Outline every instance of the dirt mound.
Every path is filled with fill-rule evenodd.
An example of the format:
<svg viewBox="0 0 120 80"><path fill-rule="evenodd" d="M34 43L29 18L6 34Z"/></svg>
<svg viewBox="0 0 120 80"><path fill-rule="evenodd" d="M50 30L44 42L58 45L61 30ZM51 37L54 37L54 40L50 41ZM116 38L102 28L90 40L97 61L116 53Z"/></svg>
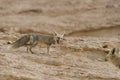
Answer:
<svg viewBox="0 0 120 80"><path fill-rule="evenodd" d="M119 26L115 26L107 28L103 28L90 30L74 31L66 35L69 36L79 36L77 37L82 36L86 36L99 37L113 37L118 36L116 37L120 36L120 31L119 33L120 29L120 26L118 25Z"/></svg>

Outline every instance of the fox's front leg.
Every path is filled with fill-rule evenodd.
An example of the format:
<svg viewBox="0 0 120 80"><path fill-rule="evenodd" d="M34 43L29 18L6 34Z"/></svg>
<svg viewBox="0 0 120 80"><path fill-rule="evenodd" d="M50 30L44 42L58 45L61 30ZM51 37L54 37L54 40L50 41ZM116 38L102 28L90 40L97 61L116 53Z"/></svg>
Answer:
<svg viewBox="0 0 120 80"><path fill-rule="evenodd" d="M47 45L47 54L49 54L50 50L50 45Z"/></svg>

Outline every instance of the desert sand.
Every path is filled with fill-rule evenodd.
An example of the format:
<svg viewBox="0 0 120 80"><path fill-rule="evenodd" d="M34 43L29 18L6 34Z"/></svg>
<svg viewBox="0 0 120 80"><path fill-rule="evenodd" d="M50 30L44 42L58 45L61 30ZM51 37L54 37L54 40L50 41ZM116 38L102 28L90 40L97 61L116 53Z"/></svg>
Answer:
<svg viewBox="0 0 120 80"><path fill-rule="evenodd" d="M114 47L120 47L120 0L0 0L0 80L120 80L120 70L116 67L110 62L105 62L105 57L110 49ZM52 45L49 56L46 52L46 45L38 44L33 50L36 54L27 53L26 47L22 47L17 49L9 49L10 44L6 44L10 41L12 42L18 39L22 36L26 34L34 32L49 35L54 31L61 33L65 30L65 40L60 44Z"/></svg>

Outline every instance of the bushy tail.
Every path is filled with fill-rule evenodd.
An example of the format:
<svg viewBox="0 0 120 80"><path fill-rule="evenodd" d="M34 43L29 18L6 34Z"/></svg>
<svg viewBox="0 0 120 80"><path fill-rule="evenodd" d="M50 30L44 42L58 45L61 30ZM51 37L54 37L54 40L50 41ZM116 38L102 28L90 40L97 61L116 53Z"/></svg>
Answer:
<svg viewBox="0 0 120 80"><path fill-rule="evenodd" d="M26 35L22 37L11 44L12 46L12 48L18 48L22 46L24 46L28 43L30 39L29 35Z"/></svg>

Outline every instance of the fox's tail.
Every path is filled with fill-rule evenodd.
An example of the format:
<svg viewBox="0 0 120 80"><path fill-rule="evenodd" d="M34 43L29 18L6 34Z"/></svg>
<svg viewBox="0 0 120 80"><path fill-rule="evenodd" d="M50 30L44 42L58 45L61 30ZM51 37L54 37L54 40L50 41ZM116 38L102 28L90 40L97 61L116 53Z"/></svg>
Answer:
<svg viewBox="0 0 120 80"><path fill-rule="evenodd" d="M24 35L26 36L22 36L22 37L11 44L12 46L10 47L14 48L18 48L22 46L24 46L29 42L30 38L28 35Z"/></svg>

